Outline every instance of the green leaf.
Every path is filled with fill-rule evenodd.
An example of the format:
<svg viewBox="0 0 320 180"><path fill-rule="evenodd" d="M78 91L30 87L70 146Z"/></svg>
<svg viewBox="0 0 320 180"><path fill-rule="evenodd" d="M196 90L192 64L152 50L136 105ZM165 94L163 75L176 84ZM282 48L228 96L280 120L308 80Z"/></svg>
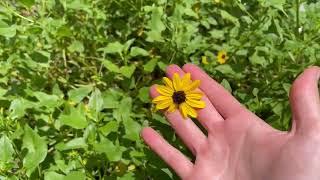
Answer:
<svg viewBox="0 0 320 180"><path fill-rule="evenodd" d="M15 36L16 34L16 26L5 27L1 27L0 25L0 36L5 36L3 37L11 38Z"/></svg>
<svg viewBox="0 0 320 180"><path fill-rule="evenodd" d="M237 26L240 26L240 24L237 18L231 15L231 14L224 10L220 10L220 15L221 13L222 18L233 23Z"/></svg>
<svg viewBox="0 0 320 180"><path fill-rule="evenodd" d="M52 108L56 107L60 104L59 99L59 97L55 95L50 95L43 92L34 92L33 95L39 100L39 104L40 106L44 106L48 108Z"/></svg>
<svg viewBox="0 0 320 180"><path fill-rule="evenodd" d="M61 114L59 118L60 122L64 124L65 125L69 126L76 129L85 129L88 124L88 123L84 114L82 113L77 109L72 107L70 110L70 114Z"/></svg>
<svg viewBox="0 0 320 180"><path fill-rule="evenodd" d="M231 66L227 64L222 64L224 65L220 65L215 68L215 69L223 74L235 74L235 73Z"/></svg>
<svg viewBox="0 0 320 180"><path fill-rule="evenodd" d="M110 61L108 60L103 60L102 63L108 70L112 72L119 73L120 71L119 67Z"/></svg>
<svg viewBox="0 0 320 180"><path fill-rule="evenodd" d="M48 63L51 57L51 54L45 51L42 51L41 50L33 52L30 56L31 57L33 61L41 63Z"/></svg>
<svg viewBox="0 0 320 180"><path fill-rule="evenodd" d="M82 138L75 138L67 142L68 143L63 143L63 142L56 145L56 149L60 150L61 151L73 149L87 149L88 145L86 144L85 139L81 137Z"/></svg>
<svg viewBox="0 0 320 180"><path fill-rule="evenodd" d="M99 131L105 136L106 136L112 132L117 132L118 130L118 126L119 126L117 122L115 121L111 121L109 122L105 125L99 128Z"/></svg>
<svg viewBox="0 0 320 180"><path fill-rule="evenodd" d="M121 147L119 145L115 145L109 140L103 137L99 138L101 139L99 143L94 144L93 146L96 151L100 153L104 153L109 160L115 162L121 160L123 151Z"/></svg>
<svg viewBox="0 0 320 180"><path fill-rule="evenodd" d="M123 120L124 128L125 126L126 135L124 137L130 140L134 141L138 141L140 140L140 136L139 136L141 129L141 125L132 119L131 118L127 118Z"/></svg>
<svg viewBox="0 0 320 180"><path fill-rule="evenodd" d="M0 139L0 169L1 167L2 162L3 164L7 163L13 159L12 155L14 154L14 151L11 140L5 135L3 135Z"/></svg>
<svg viewBox="0 0 320 180"><path fill-rule="evenodd" d="M82 42L78 41L76 41L72 42L72 43L68 48L69 51L72 52L79 52L80 53L84 51L84 47Z"/></svg>
<svg viewBox="0 0 320 180"><path fill-rule="evenodd" d="M24 116L25 114L26 107L24 105L24 100L22 99L14 99L11 103L9 109L10 113L10 117L14 119L19 118Z"/></svg>
<svg viewBox="0 0 320 180"><path fill-rule="evenodd" d="M272 6L282 11L284 11L283 8L284 4L285 6L286 0L258 0L264 4L264 6L268 7Z"/></svg>
<svg viewBox="0 0 320 180"><path fill-rule="evenodd" d="M132 66L124 66L120 68L120 73L124 76L128 78L130 78L134 72L136 68L134 65L130 65Z"/></svg>
<svg viewBox="0 0 320 180"><path fill-rule="evenodd" d="M95 112L95 115L97 119L99 113L103 108L104 103L103 100L100 90L97 87L92 93L89 99L88 107L92 110L96 111Z"/></svg>
<svg viewBox="0 0 320 180"><path fill-rule="evenodd" d="M101 50L105 52L104 53L114 54L115 53L122 54L123 48L124 50L124 45L123 45L117 41L116 42L110 43L104 48L98 50L101 51Z"/></svg>
<svg viewBox="0 0 320 180"><path fill-rule="evenodd" d="M132 47L130 52L130 56L134 57L137 56L148 56L149 54L149 52L144 49L137 47Z"/></svg>
<svg viewBox="0 0 320 180"><path fill-rule="evenodd" d="M37 167L41 162L43 162L47 155L47 146L46 141L27 125L25 125L24 132L23 140L22 149L26 148L28 151L26 155L23 160L23 166L26 170L27 175L30 176L31 174Z"/></svg>
<svg viewBox="0 0 320 180"><path fill-rule="evenodd" d="M223 79L221 83L222 86L231 93L232 91L232 89L229 83L226 79Z"/></svg>
<svg viewBox="0 0 320 180"><path fill-rule="evenodd" d="M86 178L85 173L83 172L77 171L73 171L69 173L68 174L68 175L64 177L64 179L62 180L85 180Z"/></svg>
<svg viewBox="0 0 320 180"><path fill-rule="evenodd" d="M18 1L29 8L35 4L35 0L20 0Z"/></svg>
<svg viewBox="0 0 320 180"><path fill-rule="evenodd" d="M163 40L161 33L166 29L166 28L163 22L162 21L163 11L162 7L154 7L152 12L151 19L148 24L149 29L151 29L151 31L147 32L147 41L154 42L154 41L158 41L162 42Z"/></svg>
<svg viewBox="0 0 320 180"><path fill-rule="evenodd" d="M131 172L127 173L123 176L118 178L120 179L118 180L135 180L136 179L133 173Z"/></svg>
<svg viewBox="0 0 320 180"><path fill-rule="evenodd" d="M265 58L260 56L259 57L257 52L255 52L249 59L252 64L255 65L262 65L260 66L265 67L267 64L267 62Z"/></svg>
<svg viewBox="0 0 320 180"><path fill-rule="evenodd" d="M144 71L149 72L153 72L154 69L157 64L158 60L159 59L154 58L149 61L144 65L143 64Z"/></svg>
<svg viewBox="0 0 320 180"><path fill-rule="evenodd" d="M61 174L57 173L53 171L49 171L51 172L45 172L44 176L44 180L64 180L64 178L65 176Z"/></svg>
<svg viewBox="0 0 320 180"><path fill-rule="evenodd" d="M82 87L70 90L68 93L69 100L75 103L78 103L92 91L93 87L90 85L86 85L88 86L82 86Z"/></svg>
<svg viewBox="0 0 320 180"><path fill-rule="evenodd" d="M141 101L145 103L146 103L150 102L149 91L150 88L148 87L143 87L139 89L139 94L138 96Z"/></svg>
<svg viewBox="0 0 320 180"><path fill-rule="evenodd" d="M117 108L119 105L119 97L115 94L112 93L112 90L111 92L109 91L105 91L102 96L103 96L104 106L103 108L112 109Z"/></svg>

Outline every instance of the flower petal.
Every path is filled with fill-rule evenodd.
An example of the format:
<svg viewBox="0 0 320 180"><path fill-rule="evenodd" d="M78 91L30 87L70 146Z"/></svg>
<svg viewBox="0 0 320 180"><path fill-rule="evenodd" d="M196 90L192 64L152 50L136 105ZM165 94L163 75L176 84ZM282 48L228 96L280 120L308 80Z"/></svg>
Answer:
<svg viewBox="0 0 320 180"><path fill-rule="evenodd" d="M191 81L191 74L190 73L186 73L183 77L181 81L182 85L182 87L184 87L188 85Z"/></svg>
<svg viewBox="0 0 320 180"><path fill-rule="evenodd" d="M163 83L167 86L174 90L173 83L172 82L169 78L165 77L163 77Z"/></svg>
<svg viewBox="0 0 320 180"><path fill-rule="evenodd" d="M182 89L184 89L184 91L192 91L199 87L200 84L200 80L196 80L192 82L192 83Z"/></svg>
<svg viewBox="0 0 320 180"><path fill-rule="evenodd" d="M170 96L165 96L162 95L158 96L152 100L153 103L157 103L163 101L172 99L172 97Z"/></svg>
<svg viewBox="0 0 320 180"><path fill-rule="evenodd" d="M175 91L180 91L181 89L181 81L180 77L178 73L174 73L173 78L173 84Z"/></svg>
<svg viewBox="0 0 320 180"><path fill-rule="evenodd" d="M186 94L186 98L188 99L199 100L201 99L203 95L202 92L198 92L200 91L196 92L189 92Z"/></svg>
<svg viewBox="0 0 320 180"><path fill-rule="evenodd" d="M157 104L156 107L156 108L160 110L168 108L172 103L173 105L173 101L171 100L166 100L164 101L163 101Z"/></svg>
<svg viewBox="0 0 320 180"><path fill-rule="evenodd" d="M187 99L186 102L189 106L196 108L204 108L206 105L204 101L198 100Z"/></svg>
<svg viewBox="0 0 320 180"><path fill-rule="evenodd" d="M186 119L188 114L186 105L188 104L185 103L183 103L179 105L180 112L182 115L184 119Z"/></svg>
<svg viewBox="0 0 320 180"><path fill-rule="evenodd" d="M158 92L162 95L168 96L172 96L174 92L173 90L166 86L161 85L157 85L157 87L156 88Z"/></svg>
<svg viewBox="0 0 320 180"><path fill-rule="evenodd" d="M169 106L168 111L168 112L172 113L173 112L177 109L177 106L173 103Z"/></svg>
<svg viewBox="0 0 320 180"><path fill-rule="evenodd" d="M195 109L191 107L187 104L186 105L186 106L188 114L189 115L194 118L198 117L197 116L197 113Z"/></svg>

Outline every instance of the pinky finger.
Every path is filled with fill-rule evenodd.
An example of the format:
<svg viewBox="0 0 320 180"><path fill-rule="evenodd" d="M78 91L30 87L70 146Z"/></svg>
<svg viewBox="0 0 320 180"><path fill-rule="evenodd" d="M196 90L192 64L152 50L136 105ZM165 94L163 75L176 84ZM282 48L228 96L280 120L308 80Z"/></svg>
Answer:
<svg viewBox="0 0 320 180"><path fill-rule="evenodd" d="M142 137L147 145L166 162L176 173L179 176L183 179L185 177L189 175L192 169L193 165L191 161L179 151L171 145L153 129L148 127L143 129L141 133Z"/></svg>

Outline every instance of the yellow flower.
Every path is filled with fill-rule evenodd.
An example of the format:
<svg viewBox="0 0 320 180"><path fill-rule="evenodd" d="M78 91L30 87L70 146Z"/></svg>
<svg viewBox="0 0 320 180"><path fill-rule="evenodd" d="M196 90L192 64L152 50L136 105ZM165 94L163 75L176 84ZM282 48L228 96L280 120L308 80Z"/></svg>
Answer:
<svg viewBox="0 0 320 180"><path fill-rule="evenodd" d="M166 77L162 78L165 85L157 85L156 90L161 94L152 101L156 104L156 109L161 110L167 109L168 112L173 112L178 109L184 118L190 117L197 118L197 113L196 109L200 109L205 107L205 102L201 100L203 94L196 90L200 84L200 80L192 81L190 73L185 74L181 79L179 74L175 73L172 80Z"/></svg>
<svg viewBox="0 0 320 180"><path fill-rule="evenodd" d="M209 63L208 60L206 56L202 56L202 63L206 65L210 64Z"/></svg>
<svg viewBox="0 0 320 180"><path fill-rule="evenodd" d="M223 50L218 52L217 61L221 64L225 64L225 63L228 58L226 51Z"/></svg>

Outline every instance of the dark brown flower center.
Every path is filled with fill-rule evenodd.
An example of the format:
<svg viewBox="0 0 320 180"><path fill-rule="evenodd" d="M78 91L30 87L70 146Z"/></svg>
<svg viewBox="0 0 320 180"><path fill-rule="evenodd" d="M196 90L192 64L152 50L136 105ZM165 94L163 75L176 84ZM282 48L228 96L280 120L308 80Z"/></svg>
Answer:
<svg viewBox="0 0 320 180"><path fill-rule="evenodd" d="M226 55L224 53L222 56L222 59L225 59L226 57Z"/></svg>
<svg viewBox="0 0 320 180"><path fill-rule="evenodd" d="M184 91L177 91L173 93L172 98L174 103L179 105L180 104L184 102L185 102L186 98L186 95Z"/></svg>

